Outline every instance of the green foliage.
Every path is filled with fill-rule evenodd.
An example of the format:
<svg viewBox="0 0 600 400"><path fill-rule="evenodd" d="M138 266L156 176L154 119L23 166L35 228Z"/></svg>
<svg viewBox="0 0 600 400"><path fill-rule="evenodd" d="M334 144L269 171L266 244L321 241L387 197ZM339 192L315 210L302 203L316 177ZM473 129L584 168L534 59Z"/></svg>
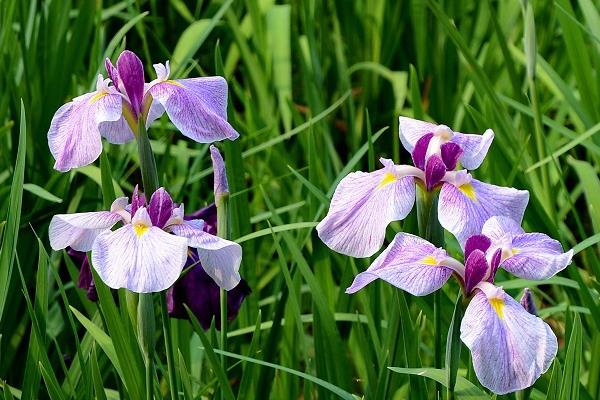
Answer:
<svg viewBox="0 0 600 400"><path fill-rule="evenodd" d="M572 266L542 285L498 273L497 281L514 298L529 286L538 298L539 311L559 338L559 355L550 370L528 391L496 399L600 399L600 283L599 119L600 14L594 1L438 1L250 0L244 1L148 0L60 1L0 0L0 379L0 396L6 399L143 398L146 390L144 358L136 337L137 297L111 290L96 278L100 301L92 304L76 285L77 267L64 252L48 254L47 228L53 214L101 209L142 181L135 144L105 145L102 157L94 164L63 175L55 171L45 136L54 112L68 100L93 88L106 56L114 60L124 47L138 52L145 64L147 77L154 78L151 64L171 59L173 77L224 75L229 83L229 120L242 135L237 141L220 144L227 164L230 187L230 236L244 247L242 274L253 291L227 330L227 349L221 349L214 327L204 333L196 321L172 320L157 325L152 389L156 398L177 398L296 399L301 398L434 399L436 386L445 391L447 370L434 369L436 341L444 347L459 288L449 283L439 294L439 331L435 331L434 297L414 298L379 282L352 296L343 293L355 274L369 266L369 260L356 260L333 253L316 237L315 226L325 214L335 186L349 171L377 169L380 155L406 164L411 158L398 141L397 116L404 115L436 121L467 133L493 129L497 135L484 165L473 173L478 179L529 190L532 198L523 223L526 230L547 233L577 251ZM213 201L209 147L183 138L164 116L148 131L161 183L191 212ZM467 349L454 347L449 355L457 398L491 398L476 380ZM388 239L397 231L417 232L416 208L406 220L390 225ZM159 320L164 314L164 300L154 303Z"/></svg>

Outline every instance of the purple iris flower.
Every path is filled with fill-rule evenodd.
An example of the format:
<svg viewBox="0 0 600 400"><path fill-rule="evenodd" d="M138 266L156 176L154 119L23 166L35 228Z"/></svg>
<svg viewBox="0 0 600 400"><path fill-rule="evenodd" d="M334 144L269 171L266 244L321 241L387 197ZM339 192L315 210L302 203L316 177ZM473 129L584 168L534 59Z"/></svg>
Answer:
<svg viewBox="0 0 600 400"><path fill-rule="evenodd" d="M55 215L50 223L49 234L51 247L56 251L70 246L74 250L86 252L91 250L93 266L102 280L111 288L126 288L137 293L156 292L169 288L178 278L188 258L188 247L195 249L205 271L222 289L230 290L237 286L241 279L238 272L241 260L242 250L239 244L220 238L205 231L205 223L202 219L184 220L184 204L177 206L166 191L162 188L153 193L148 204L136 188L129 205L126 196L114 200L110 211ZM118 223L123 225L114 231L110 229Z"/></svg>
<svg viewBox="0 0 600 400"><path fill-rule="evenodd" d="M481 182L475 179L465 170L454 171L459 161L464 168L475 169L481 164L493 139L493 132L489 129L482 135L466 134L454 132L444 125L437 125L400 116L400 137L405 149L411 152L415 166L396 165L389 159L379 159L384 167L371 173L352 172L341 180L333 196L328 213L317 227L318 235L326 245L337 252L354 257L369 257L376 253L383 244L387 225L393 221L404 219L412 209L415 201L417 183L429 191L439 187L438 216L440 224L455 236L462 247L469 236L479 233L485 221L493 215L504 215L520 222L529 198L527 191L501 187Z"/></svg>
<svg viewBox="0 0 600 400"><path fill-rule="evenodd" d="M366 271L357 275L353 283L345 292L354 293L376 279L382 279L393 285L414 295L423 296L440 289L453 273L458 278L466 296L471 297L461 324L461 339L471 351L474 369L479 380L485 387L498 394L505 394L531 386L549 367L557 352L557 339L547 324L533 313L531 307L525 307L493 284L496 271L500 267L522 278L541 280L550 278L570 264L574 250L564 252L559 242L541 233L525 233L517 222L506 217L492 217L485 223L481 234L468 237L464 247L464 264L448 256L446 251L414 235L399 232L387 249L383 251Z"/></svg>
<svg viewBox="0 0 600 400"><path fill-rule="evenodd" d="M53 118L48 133L48 139L50 150L56 161L54 168L62 172L90 164L98 158L102 150L101 136L105 138L111 143L119 144L128 142L134 139L138 131L138 124L144 124L146 128L165 112L173 124L186 136L200 143L209 143L226 139L235 140L239 135L227 121L227 82L220 76L173 80L169 78L170 73L169 62L154 65L157 77L149 83L145 82L143 65L140 59L132 52L126 50L121 53L115 67L108 58L105 62L108 79L99 74L95 91L81 95L58 109Z"/></svg>

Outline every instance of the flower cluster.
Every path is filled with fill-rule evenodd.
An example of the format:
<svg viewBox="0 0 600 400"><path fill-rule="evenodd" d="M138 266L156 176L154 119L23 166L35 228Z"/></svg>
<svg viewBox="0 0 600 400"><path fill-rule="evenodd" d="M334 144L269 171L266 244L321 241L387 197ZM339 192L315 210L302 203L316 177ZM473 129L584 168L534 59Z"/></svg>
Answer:
<svg viewBox="0 0 600 400"><path fill-rule="evenodd" d="M51 247L55 250L67 249L73 260L80 265L79 287L86 289L89 300L98 300L91 267L96 271L101 280L111 288L125 288L138 294L166 291L168 314L176 318L186 318L185 303L206 329L220 313L219 293L222 288L229 291L227 316L231 319L237 314L243 300L251 291L239 274L242 252L240 245L216 235L217 215L215 204L186 217L183 203L176 203L162 186L153 192L148 199L136 186L131 198L122 197L115 199L109 211L54 215L50 224L49 233ZM140 131L145 132L154 121L166 113L174 126L186 136L200 143L209 143L226 139L235 140L239 135L227 121L227 83L221 76L170 80L169 62L154 65L157 77L149 83L145 82L143 63L134 53L126 50L119 56L115 67L108 58L105 63L108 80L99 74L95 91L81 95L58 109L53 118L48 133L49 148L55 159L55 169L64 172L93 163L102 151L102 136L115 145L140 138ZM229 195L224 161L217 148L211 145L210 150L213 163L215 202L221 205ZM156 171L146 171L147 176L156 176ZM146 168L155 168L153 162Z"/></svg>
<svg viewBox="0 0 600 400"><path fill-rule="evenodd" d="M525 233L520 225L529 197L528 192L495 186L475 180L466 170L455 170L459 162L466 168L475 169L481 164L494 137L491 129L482 135L469 135L451 131L448 127L400 117L400 137L404 146L412 155L414 166L395 165L389 160L381 159L385 168L371 173L355 172L342 179L334 194L328 214L317 227L320 238L333 250L356 257L372 256L383 244L386 227L390 222L406 218L415 201L415 184L427 191L439 190L438 211L439 224L456 237L464 252L464 263L452 258L442 249L417 236L399 232L390 244L375 260L366 271L358 274L346 293L354 293L376 279L381 279L416 296L427 295L441 288L451 276L457 277L466 298L470 299L460 327L462 341L471 351L475 373L482 384L499 395L530 387L539 376L548 369L557 352L557 339L547 324L536 315L531 294L527 289L520 304L493 283L499 267L521 278L541 280L551 277L570 264L574 251L564 252L560 243L541 233Z"/></svg>

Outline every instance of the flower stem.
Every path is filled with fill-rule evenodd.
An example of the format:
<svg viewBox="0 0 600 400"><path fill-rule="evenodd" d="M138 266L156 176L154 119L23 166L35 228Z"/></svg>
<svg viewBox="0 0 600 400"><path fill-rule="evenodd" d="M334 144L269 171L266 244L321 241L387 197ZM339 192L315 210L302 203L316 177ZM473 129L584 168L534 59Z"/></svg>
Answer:
<svg viewBox="0 0 600 400"><path fill-rule="evenodd" d="M444 243L443 229L438 221L437 212L437 193L428 191L419 185L417 187L417 212L419 235L436 246L443 247ZM439 290L433 294L434 328L435 335L434 338L434 368L441 368L442 364L442 341L440 333L441 331L441 303ZM440 393L442 389L440 384L436 382L436 392Z"/></svg>
<svg viewBox="0 0 600 400"><path fill-rule="evenodd" d="M462 293L459 293L455 306L447 337L446 354L445 365L446 363L447 381L447 399L454 400L455 396L454 389L455 386L460 359L461 346L460 339L460 323L464 314L466 300L463 298Z"/></svg>
<svg viewBox="0 0 600 400"><path fill-rule="evenodd" d="M145 124L143 120L138 121L138 135L137 137L138 151L140 159L140 170L142 177L144 191L148 196L158 189L159 185L158 175L154 156L148 136L145 128Z"/></svg>
<svg viewBox="0 0 600 400"><path fill-rule="evenodd" d="M216 193L217 197L215 201L217 209L217 235L227 240L229 235L228 230L228 201L229 197L228 193ZM227 292L221 288L220 291L220 323L221 327L220 336L220 340L221 350L226 351L227 347ZM222 353L221 358L221 363L224 371L226 371L226 358Z"/></svg>

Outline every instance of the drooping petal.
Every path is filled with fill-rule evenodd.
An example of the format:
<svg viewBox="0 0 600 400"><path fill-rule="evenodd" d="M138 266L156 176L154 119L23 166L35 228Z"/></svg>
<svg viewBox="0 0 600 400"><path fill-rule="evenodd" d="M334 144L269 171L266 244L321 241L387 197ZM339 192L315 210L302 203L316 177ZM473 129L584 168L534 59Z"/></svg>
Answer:
<svg viewBox="0 0 600 400"><path fill-rule="evenodd" d="M430 142L433 137L433 133L430 132L420 137L417 141L411 153L412 159L413 159L413 163L416 167L420 169L425 170L426 157L428 148Z"/></svg>
<svg viewBox="0 0 600 400"><path fill-rule="evenodd" d="M126 143L131 141L135 138L134 134L126 120L122 115L117 121L108 121L102 122L98 125L98 129L102 137L106 138L110 143L117 144L121 144Z"/></svg>
<svg viewBox="0 0 600 400"><path fill-rule="evenodd" d="M453 270L447 267L447 253L442 249L437 248L432 244L421 238L407 233L398 233L385 251L380 254L368 269L356 276L351 286L346 289L346 293L354 293L376 279L382 279L391 284L416 296L423 296L441 288L451 275Z"/></svg>
<svg viewBox="0 0 600 400"><path fill-rule="evenodd" d="M557 340L550 328L543 320L527 312L522 306L498 287L492 297L478 290L466 309L461 325L461 339L471 351L473 364L476 375L481 384L495 393L504 394L530 387L549 367L557 352Z"/></svg>
<svg viewBox="0 0 600 400"><path fill-rule="evenodd" d="M231 290L240 282L241 278L238 271L240 266L242 254L242 249L240 245L236 243L210 234L204 231L204 222L200 220L194 220L171 226L173 234L190 239L187 244L191 247L198 249L198 256L201 263L208 275L221 287L226 290Z"/></svg>
<svg viewBox="0 0 600 400"><path fill-rule="evenodd" d="M520 223L522 219L530 194L526 191L497 186L481 182L473 179L470 183L466 183L457 187L449 183L444 183L441 190L438 205L438 217L441 225L455 236L460 244L464 246L466 240L469 236L481 233L484 223L492 216L506 216Z"/></svg>
<svg viewBox="0 0 600 400"><path fill-rule="evenodd" d="M194 265L189 272L178 280L167 292L167 309L170 317L182 319L188 319L188 315L185 309L184 304L190 308L204 329L208 329L214 317L217 329L221 328L220 313L220 288L215 282L205 271L201 264L199 264L197 250L192 249L188 258L185 269L189 266ZM229 321L235 319L243 301L251 292L247 282L242 279L239 284L227 293L227 317Z"/></svg>
<svg viewBox="0 0 600 400"><path fill-rule="evenodd" d="M204 221L204 230L209 233L215 235L217 234L217 212L216 205L213 203L209 205L188 215L184 215L184 220L188 221L191 220L200 219Z"/></svg>
<svg viewBox="0 0 600 400"><path fill-rule="evenodd" d="M357 172L351 173L341 180L334 193L327 216L318 224L317 229L320 238L329 248L346 255L357 257L369 257L380 249L384 241L386 227L390 222L404 219L412 209L415 199L415 185L413 176L396 177L393 164L389 164L384 168L371 173Z"/></svg>
<svg viewBox="0 0 600 400"><path fill-rule="evenodd" d="M520 224L511 218L504 216L499 216L495 215L488 219L484 224L481 233L487 236L495 243L499 243L507 239L511 239L513 236L525 233Z"/></svg>
<svg viewBox="0 0 600 400"><path fill-rule="evenodd" d="M406 117L401 116L399 119L399 133L401 142L406 150L412 153L415 146L420 138L429 133L433 133L437 126L435 124Z"/></svg>
<svg viewBox="0 0 600 400"><path fill-rule="evenodd" d="M124 50L120 55L117 61L117 69L121 83L130 101L135 116L139 115L142 109L142 104L144 93L144 70L142 62L136 54L128 50Z"/></svg>
<svg viewBox="0 0 600 400"><path fill-rule="evenodd" d="M167 233L161 229L153 226L149 227L145 226L141 227L129 224L114 231L106 231L97 237L92 248L92 263L101 279L111 288L125 288L134 292L140 293L159 292L172 286L179 276L186 261L188 248L186 239ZM146 210L141 208L138 213Z"/></svg>
<svg viewBox="0 0 600 400"><path fill-rule="evenodd" d="M214 193L215 199L217 199L224 195L229 193L228 183L224 161L218 149L214 145L210 145L210 149L212 162L213 166L214 182Z"/></svg>
<svg viewBox="0 0 600 400"><path fill-rule="evenodd" d="M514 237L512 241L512 248L510 256L501 262L500 266L515 275L521 278L537 280L543 280L549 278L565 268L570 264L573 256L573 249L563 253L563 248L559 242L542 233L525 233Z"/></svg>
<svg viewBox="0 0 600 400"><path fill-rule="evenodd" d="M464 151L460 159L462 166L466 169L473 170L479 167L483 161L494 138L494 133L491 129L487 129L483 135L473 134L466 134L455 132L451 141L459 146Z"/></svg>
<svg viewBox="0 0 600 400"><path fill-rule="evenodd" d="M210 143L226 139L235 140L239 135L227 121L227 82L221 77L206 77L177 80L167 80L150 85L148 91L156 101L160 103L168 115L173 124L186 136L200 143Z"/></svg>
<svg viewBox="0 0 600 400"><path fill-rule="evenodd" d="M428 191L432 190L434 186L440 182L443 178L446 172L446 167L444 163L441 158L436 155L431 155L427 161L425 171L426 186Z"/></svg>
<svg viewBox="0 0 600 400"><path fill-rule="evenodd" d="M93 242L99 234L111 228L118 222L122 220L122 216L117 212L100 211L102 212L89 212L70 214L63 214L55 215L50 222L49 231L49 236L51 247L55 250L61 250L70 247L78 251L86 252L91 250ZM127 198L120 198L112 204L114 205L119 201L127 203ZM113 206L113 211L116 211Z"/></svg>
<svg viewBox="0 0 600 400"><path fill-rule="evenodd" d="M484 252L479 249L473 249L470 253L465 263L464 281L465 285L465 291L468 295L478 283L482 281L488 272L488 265Z"/></svg>
<svg viewBox="0 0 600 400"><path fill-rule="evenodd" d="M54 168L62 172L87 165L95 161L99 156L102 150L101 135L99 126L102 122L119 120L121 116L121 96L115 92L101 90L85 94L60 107L53 116L47 136L50 150L56 161Z"/></svg>
<svg viewBox="0 0 600 400"><path fill-rule="evenodd" d="M170 195L165 189L161 187L152 194L148 207L148 211L152 224L160 228L163 228L171 216L174 206L174 204Z"/></svg>

